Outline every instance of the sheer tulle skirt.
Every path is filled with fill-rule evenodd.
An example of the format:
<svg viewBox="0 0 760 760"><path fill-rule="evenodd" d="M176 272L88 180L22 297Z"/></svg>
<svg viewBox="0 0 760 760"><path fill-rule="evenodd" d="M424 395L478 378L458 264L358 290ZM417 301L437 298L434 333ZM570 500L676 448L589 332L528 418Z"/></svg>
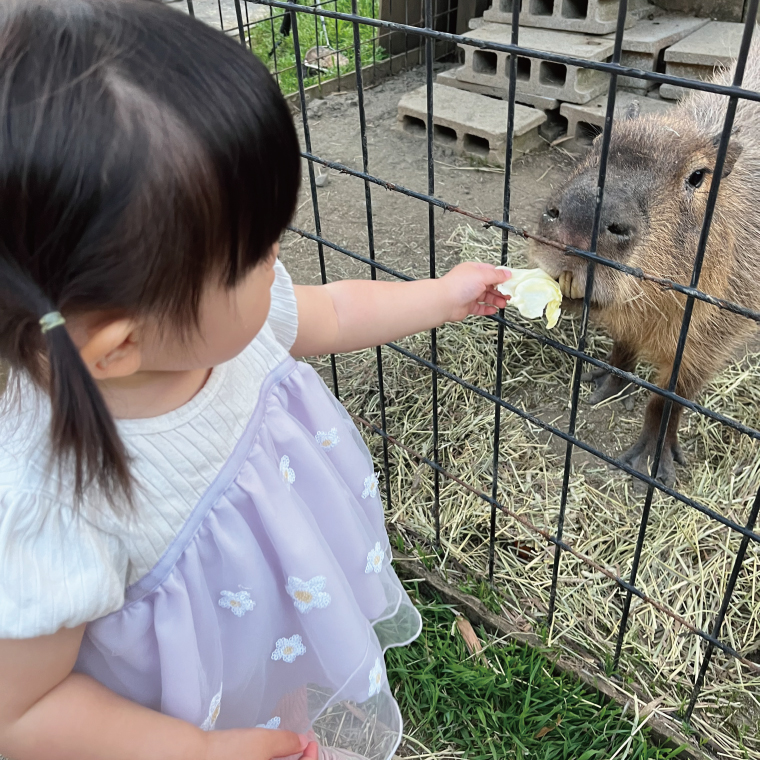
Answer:
<svg viewBox="0 0 760 760"><path fill-rule="evenodd" d="M231 456L168 550L149 574L128 590L124 608L88 625L76 668L133 701L208 729L263 726L306 732L314 730L323 745L347 750L372 760L390 758L401 736L401 717L386 680L383 650L408 643L420 633L420 619L392 569L377 480L369 453L351 419L309 366L288 360L267 377L254 415Z"/></svg>

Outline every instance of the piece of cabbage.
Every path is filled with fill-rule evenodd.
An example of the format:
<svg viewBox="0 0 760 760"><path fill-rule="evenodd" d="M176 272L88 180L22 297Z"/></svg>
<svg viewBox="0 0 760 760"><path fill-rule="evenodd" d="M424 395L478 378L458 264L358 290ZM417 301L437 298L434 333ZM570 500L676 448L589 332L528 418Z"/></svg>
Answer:
<svg viewBox="0 0 760 760"><path fill-rule="evenodd" d="M507 267L497 267L509 271L513 274L510 279L503 283L496 285L496 289L503 294L510 296L509 304L517 308L524 317L531 319L540 318L546 311L546 322L549 330L557 324L561 311L562 294L558 283L541 269L511 269Z"/></svg>

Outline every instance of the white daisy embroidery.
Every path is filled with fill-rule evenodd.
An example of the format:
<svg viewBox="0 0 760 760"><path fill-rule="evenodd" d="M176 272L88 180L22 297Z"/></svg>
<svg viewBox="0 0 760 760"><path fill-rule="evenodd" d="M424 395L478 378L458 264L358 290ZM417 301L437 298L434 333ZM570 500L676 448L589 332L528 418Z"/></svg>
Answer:
<svg viewBox="0 0 760 760"><path fill-rule="evenodd" d="M265 724L259 724L256 726L257 728L274 729L278 729L281 722L281 717L276 716L272 718Z"/></svg>
<svg viewBox="0 0 760 760"><path fill-rule="evenodd" d="M362 493L362 498L367 499L368 497L375 498L378 492L379 479L377 473L372 473L371 475L366 477L364 481L364 489Z"/></svg>
<svg viewBox="0 0 760 760"><path fill-rule="evenodd" d="M288 456L282 456L280 463L280 473L283 480L285 482L288 484L293 484L295 480L295 474L294 470L290 466L290 460Z"/></svg>
<svg viewBox="0 0 760 760"><path fill-rule="evenodd" d="M306 613L315 608L323 609L329 605L331 600L331 595L323 591L326 581L325 576L317 576L307 581L304 581L296 577L288 577L286 588L287 593L293 598L295 608L302 613Z"/></svg>
<svg viewBox="0 0 760 760"><path fill-rule="evenodd" d="M300 635L296 634L288 638L281 638L277 640L275 649L270 656L273 661L282 660L287 663L293 663L298 656L305 654L306 650Z"/></svg>
<svg viewBox="0 0 760 760"><path fill-rule="evenodd" d="M365 574L368 574L372 572L379 573L381 572L385 553L378 541L372 551L371 549L367 556L367 563L365 569Z"/></svg>
<svg viewBox="0 0 760 760"><path fill-rule="evenodd" d="M316 441L319 446L325 450L332 450L340 441L337 431L337 428L333 427L328 432L318 431L315 436Z"/></svg>
<svg viewBox="0 0 760 760"><path fill-rule="evenodd" d="M255 602L251 599L248 591L242 591L235 593L227 590L223 590L218 601L220 607L231 610L232 613L238 617L243 617L246 612L253 610L255 606Z"/></svg>
<svg viewBox="0 0 760 760"><path fill-rule="evenodd" d="M220 685L220 690L212 699L210 705L208 715L201 726L201 729L205 731L209 731L214 729L215 724L220 712L220 706L222 694L222 685Z"/></svg>
<svg viewBox="0 0 760 760"><path fill-rule="evenodd" d="M383 672L381 663L379 657L375 662L375 664L369 674L369 698L376 694L381 690L383 679Z"/></svg>

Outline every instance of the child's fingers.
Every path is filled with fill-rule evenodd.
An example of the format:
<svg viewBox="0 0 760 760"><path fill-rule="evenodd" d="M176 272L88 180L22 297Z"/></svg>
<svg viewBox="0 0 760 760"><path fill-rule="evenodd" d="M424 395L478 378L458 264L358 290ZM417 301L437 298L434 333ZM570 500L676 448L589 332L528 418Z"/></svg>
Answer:
<svg viewBox="0 0 760 760"><path fill-rule="evenodd" d="M318 760L318 744L315 742L310 742L307 747L302 756L301 755L301 760Z"/></svg>
<svg viewBox="0 0 760 760"><path fill-rule="evenodd" d="M510 298L496 291L488 289L481 299L481 302L498 306L502 308Z"/></svg>
<svg viewBox="0 0 760 760"><path fill-rule="evenodd" d="M491 286L500 284L509 280L512 276L512 272L507 269L492 267L489 264L489 268L484 270L484 285Z"/></svg>
<svg viewBox="0 0 760 760"><path fill-rule="evenodd" d="M263 758L284 758L293 755L298 755L308 749L309 742L307 737L290 731L267 729L260 730L260 756Z"/></svg>

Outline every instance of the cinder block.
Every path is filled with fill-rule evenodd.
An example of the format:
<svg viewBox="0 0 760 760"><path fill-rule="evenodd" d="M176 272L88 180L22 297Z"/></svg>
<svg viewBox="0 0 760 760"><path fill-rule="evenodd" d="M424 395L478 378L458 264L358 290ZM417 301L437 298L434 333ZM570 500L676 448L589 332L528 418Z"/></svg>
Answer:
<svg viewBox="0 0 760 760"><path fill-rule="evenodd" d="M445 70L437 75L436 83L506 100L508 96L508 88L501 88L496 86L475 84L470 82L460 81L457 77L458 73L462 67ZM559 108L560 102L555 99L521 93L516 93L516 102L528 106L545 111Z"/></svg>
<svg viewBox="0 0 760 760"><path fill-rule="evenodd" d="M608 86L608 74L599 71L518 56L516 89L521 96L528 95L578 103L585 103L603 93ZM590 37L585 35L526 27L520 31L519 43L527 48L595 61L607 61L612 54L614 42L603 37ZM465 65L457 72L459 81L505 89L508 87L509 66L507 53L483 50L467 45L459 45L465 51ZM477 30L466 33L465 37L491 42L509 44L511 37L510 28L502 24L487 23Z"/></svg>
<svg viewBox="0 0 760 760"><path fill-rule="evenodd" d="M744 26L740 23L722 22L715 21L707 24L666 50L665 55L666 73L675 76L705 81L712 77L716 67L723 66L728 67L738 55ZM663 84L659 90L663 98L676 99L683 97L687 92L687 88Z"/></svg>
<svg viewBox="0 0 760 760"><path fill-rule="evenodd" d="M435 142L452 148L459 153L471 156L504 166L506 154L507 130L507 104L500 100L448 86L433 84L433 137ZM538 133L538 128L546 119L546 115L541 111L517 104L515 111L515 124L513 146L515 153L524 153L544 145ZM404 95L398 105L398 121L401 129L410 134L425 137L427 118L426 87L422 86Z"/></svg>
<svg viewBox="0 0 760 760"><path fill-rule="evenodd" d="M607 102L607 96L603 95L583 105L564 103L560 106L560 114L566 118L568 123L567 135L583 143L590 143L591 139L603 129L606 116ZM615 111L614 115L615 119L621 118L626 110L634 101L638 101L642 115L658 115L666 113L673 108L673 104L659 99L645 97L643 94L633 93L619 90L616 96Z"/></svg>
<svg viewBox="0 0 760 760"><path fill-rule="evenodd" d="M628 12L637 20L641 20L647 18L653 18L664 14L664 10L657 6L653 5L646 0L629 0L628 7Z"/></svg>
<svg viewBox="0 0 760 760"><path fill-rule="evenodd" d="M699 19L680 16L661 16L650 19L645 19L624 34L621 64L647 71L655 71L662 51L668 48L709 23L709 19ZM635 90L646 91L654 87L655 83L629 77L620 77L619 82L620 86ZM608 35L609 39L614 40L615 33Z"/></svg>
<svg viewBox="0 0 760 760"><path fill-rule="evenodd" d="M606 34L616 29L619 0L494 0L494 4L482 15L487 22L511 24L513 7L515 2L521 3L521 8L519 21L521 26L560 30L568 32L581 32L591 34ZM637 22L635 16L628 12L626 23L627 28L632 26Z"/></svg>
<svg viewBox="0 0 760 760"><path fill-rule="evenodd" d="M681 12L703 18L713 19L718 21L739 22L745 20L746 0L657 0L658 4L668 11Z"/></svg>

